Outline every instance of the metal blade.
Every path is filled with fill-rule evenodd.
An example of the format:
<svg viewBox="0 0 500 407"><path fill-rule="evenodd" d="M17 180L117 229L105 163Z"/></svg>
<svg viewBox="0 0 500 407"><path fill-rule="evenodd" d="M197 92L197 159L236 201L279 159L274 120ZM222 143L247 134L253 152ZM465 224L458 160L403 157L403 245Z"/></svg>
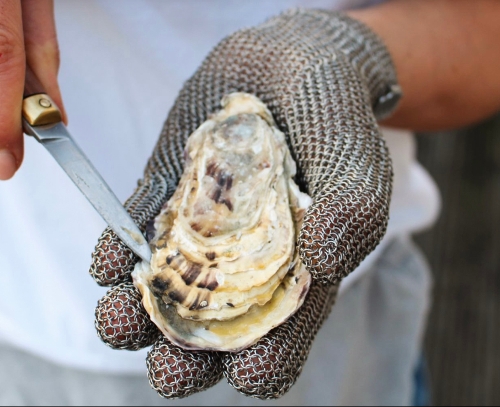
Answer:
<svg viewBox="0 0 500 407"><path fill-rule="evenodd" d="M60 122L54 125L40 126L31 126L24 120L23 126L26 133L35 137L52 155L111 228L130 249L148 263L151 259L151 250L142 233L124 207L85 155L73 140L63 123Z"/></svg>

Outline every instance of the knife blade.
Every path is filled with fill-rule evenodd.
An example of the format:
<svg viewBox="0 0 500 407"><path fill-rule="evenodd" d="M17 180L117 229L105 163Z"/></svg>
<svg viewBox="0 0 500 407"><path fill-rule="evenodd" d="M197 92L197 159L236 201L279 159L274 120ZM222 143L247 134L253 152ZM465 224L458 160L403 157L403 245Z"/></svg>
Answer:
<svg viewBox="0 0 500 407"><path fill-rule="evenodd" d="M23 128L25 133L32 136L45 147L115 233L131 250L149 264L151 257L151 251L149 245L139 228L108 185L73 139L62 121L62 116L61 112L53 100L49 97L32 71L27 66L23 106Z"/></svg>

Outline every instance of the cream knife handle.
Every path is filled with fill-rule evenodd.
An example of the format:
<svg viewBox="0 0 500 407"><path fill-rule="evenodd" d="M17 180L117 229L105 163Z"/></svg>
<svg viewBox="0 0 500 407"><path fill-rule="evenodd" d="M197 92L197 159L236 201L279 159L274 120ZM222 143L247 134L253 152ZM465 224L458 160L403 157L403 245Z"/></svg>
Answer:
<svg viewBox="0 0 500 407"><path fill-rule="evenodd" d="M31 126L35 126L55 124L62 121L62 114L55 102L48 96L38 79L29 66L27 64L26 68L25 85L23 97L22 116Z"/></svg>

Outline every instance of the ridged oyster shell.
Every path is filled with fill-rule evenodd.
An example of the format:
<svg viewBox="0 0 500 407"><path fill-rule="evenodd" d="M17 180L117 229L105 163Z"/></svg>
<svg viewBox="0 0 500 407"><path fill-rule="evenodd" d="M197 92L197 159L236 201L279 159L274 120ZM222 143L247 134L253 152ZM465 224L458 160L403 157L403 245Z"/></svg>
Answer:
<svg viewBox="0 0 500 407"><path fill-rule="evenodd" d="M187 141L185 169L176 191L154 222L155 236L151 242L153 253L151 264L139 263L133 273L134 283L143 295L143 303L152 320L171 341L187 350L204 349L235 352L250 346L272 329L287 320L302 304L310 284L310 276L299 259L295 241L305 210L312 200L300 191L292 179L296 170L283 134L278 130L268 109L257 97L243 93L232 93L222 100L223 109L200 126Z"/></svg>

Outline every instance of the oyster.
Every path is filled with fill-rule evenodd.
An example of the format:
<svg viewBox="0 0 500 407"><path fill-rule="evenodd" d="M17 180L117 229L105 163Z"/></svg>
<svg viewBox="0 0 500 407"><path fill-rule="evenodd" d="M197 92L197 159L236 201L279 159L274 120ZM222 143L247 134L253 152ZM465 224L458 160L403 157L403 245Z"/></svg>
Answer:
<svg viewBox="0 0 500 407"><path fill-rule="evenodd" d="M154 222L155 236L151 242L153 253L151 264L139 263L133 273L134 283L143 296L143 303L152 320L171 341L186 349L202 349L222 351L238 351L253 344L270 330L287 320L302 304L310 284L310 276L298 257L295 241L305 210L312 200L300 191L293 180L296 169L282 132L278 130L268 109L257 97L242 93L232 93L222 100L223 109L200 126L187 141L185 169L175 193L164 206Z"/></svg>

